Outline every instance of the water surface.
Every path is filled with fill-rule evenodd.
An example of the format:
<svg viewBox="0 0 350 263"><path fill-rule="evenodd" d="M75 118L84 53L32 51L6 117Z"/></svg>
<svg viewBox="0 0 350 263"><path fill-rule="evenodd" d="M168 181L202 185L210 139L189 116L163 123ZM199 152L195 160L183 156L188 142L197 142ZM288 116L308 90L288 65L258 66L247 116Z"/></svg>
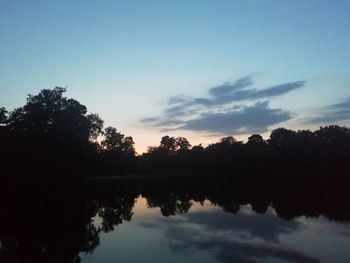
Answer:
<svg viewBox="0 0 350 263"><path fill-rule="evenodd" d="M350 254L350 196L348 179L332 177L292 177L245 177L239 180L235 177L192 177L136 178L126 180L104 181L99 180L87 183L69 183L45 185L19 186L4 185L0 190L0 262L65 262L69 263L126 262L302 262L349 262Z"/></svg>
<svg viewBox="0 0 350 263"><path fill-rule="evenodd" d="M265 213L256 213L249 204L240 206L236 213L228 212L219 206L213 205L210 201L198 202L190 201L191 206L188 211L171 216L163 216L159 207L150 207L146 198L139 196L136 200L131 221L122 224L109 233L101 234L100 238L101 246L97 248L93 254L82 255L82 262L90 263L97 262L232 262L347 262L350 258L350 223L333 221L322 216L315 218L300 216L290 220L280 218L273 207L269 207ZM95 216L94 223L97 227L101 227L101 217Z"/></svg>

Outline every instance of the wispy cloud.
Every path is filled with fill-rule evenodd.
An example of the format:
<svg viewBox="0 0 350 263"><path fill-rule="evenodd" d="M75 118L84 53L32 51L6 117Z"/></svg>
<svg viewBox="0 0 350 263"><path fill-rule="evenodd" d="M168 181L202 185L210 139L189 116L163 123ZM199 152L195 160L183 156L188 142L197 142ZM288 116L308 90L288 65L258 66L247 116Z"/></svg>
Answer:
<svg viewBox="0 0 350 263"><path fill-rule="evenodd" d="M209 133L232 134L237 134L253 132L267 132L268 126L289 120L294 116L291 112L278 108L274 109L269 107L269 103L266 99L279 96L300 88L305 85L305 81L301 81L289 82L261 89L251 88L254 84L252 76L247 76L232 82L228 82L221 85L210 88L206 97L174 96L169 98L163 115L156 118L145 118L140 121L152 127L162 128L162 130L179 129L199 131L205 131ZM250 101L257 101L252 106ZM244 104L250 102L249 106Z"/></svg>
<svg viewBox="0 0 350 263"><path fill-rule="evenodd" d="M263 102L258 102L252 106L239 106L238 108L224 112L218 113L207 113L201 114L198 118L186 121L184 121L183 125L178 128L181 129L212 132L224 134L244 134L250 132L259 133L267 131L267 127L291 119L293 115L291 112L280 109L273 109L268 107L268 101Z"/></svg>
<svg viewBox="0 0 350 263"><path fill-rule="evenodd" d="M324 107L318 109L316 116L309 118L305 119L304 122L308 124L327 124L343 120L350 120L350 98L347 98L346 100L340 103L334 104Z"/></svg>

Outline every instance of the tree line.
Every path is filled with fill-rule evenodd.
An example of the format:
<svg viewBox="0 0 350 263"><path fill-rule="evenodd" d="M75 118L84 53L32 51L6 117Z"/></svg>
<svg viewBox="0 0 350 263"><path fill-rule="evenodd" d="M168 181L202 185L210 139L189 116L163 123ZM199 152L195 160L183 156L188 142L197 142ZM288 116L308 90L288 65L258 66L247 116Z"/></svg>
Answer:
<svg viewBox="0 0 350 263"><path fill-rule="evenodd" d="M206 147L198 145L192 147L186 138L164 136L161 140L159 147L150 147L147 152L140 157L140 161L142 169L149 172L162 172L166 171L189 172L264 172L287 171L348 171L350 167L350 129L345 127L341 127L334 125L322 127L315 131L305 130L301 130L295 131L283 128L278 128L272 131L269 139L264 140L262 136L258 134L254 134L249 137L246 143L237 140L231 136L221 138L219 142L210 144Z"/></svg>
<svg viewBox="0 0 350 263"><path fill-rule="evenodd" d="M192 146L186 138L166 136L161 138L159 146L149 147L147 151L141 155L136 155L133 137L126 136L111 126L104 128L104 123L98 114L88 113L87 108L76 100L64 96L65 88L57 87L53 89L44 89L36 95L28 95L25 105L8 112L4 107L0 108L0 149L1 153L0 164L5 175L18 174L25 178L27 171L40 177L54 177L59 174L61 179L66 176L90 174L164 173L171 172L196 172L200 173L213 172L235 173L240 172L311 171L348 171L350 167L350 128L333 125L322 127L315 131L305 130L294 131L289 129L279 128L272 131L269 139L265 140L258 134L254 134L249 137L247 142L238 141L232 136L224 137L218 142L206 146L198 145Z"/></svg>

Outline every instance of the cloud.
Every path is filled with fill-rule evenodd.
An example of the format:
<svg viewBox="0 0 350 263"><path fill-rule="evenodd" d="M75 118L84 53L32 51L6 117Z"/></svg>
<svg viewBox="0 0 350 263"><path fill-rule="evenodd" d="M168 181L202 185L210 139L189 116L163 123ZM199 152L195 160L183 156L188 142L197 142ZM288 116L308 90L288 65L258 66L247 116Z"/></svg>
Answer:
<svg viewBox="0 0 350 263"><path fill-rule="evenodd" d="M252 85L253 83L251 79L253 77L249 76L247 76L237 80L233 83L228 82L218 86L211 88L209 91L210 94L216 97L219 97L228 95L237 90L239 90L247 87Z"/></svg>
<svg viewBox="0 0 350 263"><path fill-rule="evenodd" d="M330 123L343 120L349 120L350 118L350 98L349 98L344 101L343 102L331 105L318 109L318 111L317 116L312 117L305 120L305 123L309 124Z"/></svg>
<svg viewBox="0 0 350 263"><path fill-rule="evenodd" d="M183 129L197 131L205 131L213 133L230 134L244 134L250 132L259 133L266 132L269 126L285 121L289 120L294 116L291 112L280 109L272 109L268 107L268 101L256 103L254 106L243 106L238 109L226 111L227 112L211 113L205 113L199 116L198 118L186 121L177 129Z"/></svg>
<svg viewBox="0 0 350 263"><path fill-rule="evenodd" d="M213 87L208 90L208 96L204 97L175 96L169 98L163 116L152 118L145 118L140 121L149 126L159 128L162 130L171 130L178 129L198 131L205 131L209 133L232 134L238 134L256 132L266 132L269 126L291 119L293 115L291 112L280 109L271 109L265 99L280 96L305 86L305 81L301 81L289 82L261 89L251 88L253 84L252 75L237 79L235 82L228 82L218 86ZM249 106L242 104L237 104L237 102L248 102L250 101L256 101L254 105Z"/></svg>
<svg viewBox="0 0 350 263"><path fill-rule="evenodd" d="M168 103L169 105L183 103L187 102L189 100L184 96L172 96L174 97L170 97L168 101Z"/></svg>
<svg viewBox="0 0 350 263"><path fill-rule="evenodd" d="M227 104L228 103L246 100L254 100L272 97L278 96L282 95L291 91L302 87L306 83L303 81L296 81L298 82L287 83L275 86L270 87L262 90L253 89L245 90L236 90L231 94L227 94L224 96L217 97L204 103L208 106ZM194 100L193 103L197 103Z"/></svg>
<svg viewBox="0 0 350 263"><path fill-rule="evenodd" d="M305 81L298 81L269 87L263 90L251 89L246 90L245 88L253 84L250 76L242 78L233 83L228 83L209 89L209 97L205 98L177 97L171 97L168 101L169 107L165 111L166 115L170 117L181 116L187 115L188 111L192 113L194 109L198 110L202 107L209 107L222 106L231 103L246 100L254 100L279 96L304 86Z"/></svg>

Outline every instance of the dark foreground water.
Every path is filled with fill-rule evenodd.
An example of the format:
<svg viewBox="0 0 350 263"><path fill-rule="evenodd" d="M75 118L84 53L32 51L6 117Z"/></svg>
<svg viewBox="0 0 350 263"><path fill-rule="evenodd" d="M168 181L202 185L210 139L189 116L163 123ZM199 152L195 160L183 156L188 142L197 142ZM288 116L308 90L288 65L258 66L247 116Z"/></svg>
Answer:
<svg viewBox="0 0 350 263"><path fill-rule="evenodd" d="M348 180L337 181L326 178L306 181L294 180L283 180L277 183L270 180L249 180L243 182L231 179L205 178L137 180L114 182L94 182L87 184L25 187L1 190L0 262L81 262L86 263L109 262L350 262L350 212Z"/></svg>

